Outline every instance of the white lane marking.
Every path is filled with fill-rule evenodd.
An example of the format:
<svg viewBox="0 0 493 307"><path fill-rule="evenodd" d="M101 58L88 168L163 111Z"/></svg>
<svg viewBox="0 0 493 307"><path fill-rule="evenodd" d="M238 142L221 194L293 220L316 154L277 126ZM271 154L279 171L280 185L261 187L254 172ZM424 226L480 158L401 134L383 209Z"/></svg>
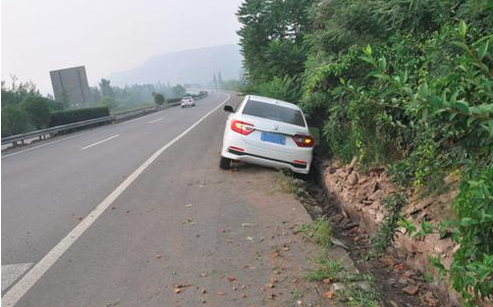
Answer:
<svg viewBox="0 0 493 307"><path fill-rule="evenodd" d="M182 138L211 114L218 109L232 97L227 93L228 98L212 110L206 114L188 128L155 152L141 165L130 175L113 191L69 233L54 247L23 277L2 297L2 307L13 307L22 297L71 246L97 219L148 167L154 161L171 146Z"/></svg>
<svg viewBox="0 0 493 307"><path fill-rule="evenodd" d="M56 143L74 138L93 131L93 129L83 132L79 133L75 135L56 140L46 143L15 152L1 156L1 159L16 155L36 149L44 147L49 146ZM144 119L144 118L152 115L156 115L157 113L162 112L162 110L147 115L130 120L119 123L113 125L109 125L108 127L112 127L114 126L121 125L133 122L139 120Z"/></svg>
<svg viewBox="0 0 493 307"><path fill-rule="evenodd" d="M118 135L120 134L115 134L117 135L114 135L105 139L99 141L88 145L81 148L81 150L84 150L100 144L107 141L120 136Z"/></svg>
<svg viewBox="0 0 493 307"><path fill-rule="evenodd" d="M2 292L12 284L27 270L35 263L32 262L30 263L23 263L6 265L2 265L1 268L1 290Z"/></svg>
<svg viewBox="0 0 493 307"><path fill-rule="evenodd" d="M159 121L160 121L164 119L163 117L156 119L148 122L151 124Z"/></svg>
<svg viewBox="0 0 493 307"><path fill-rule="evenodd" d="M46 143L36 146L32 147L22 150L9 154L3 155L1 157L2 159L5 158L19 154L30 151L36 149L44 147L63 141L75 138L87 133L88 131L87 132L83 132L69 137L67 137L57 140Z"/></svg>

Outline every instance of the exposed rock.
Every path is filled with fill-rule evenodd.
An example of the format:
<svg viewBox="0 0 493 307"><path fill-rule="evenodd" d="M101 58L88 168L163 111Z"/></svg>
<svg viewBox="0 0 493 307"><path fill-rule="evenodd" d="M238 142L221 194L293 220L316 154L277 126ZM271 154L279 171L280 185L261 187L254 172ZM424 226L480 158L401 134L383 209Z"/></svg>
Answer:
<svg viewBox="0 0 493 307"><path fill-rule="evenodd" d="M435 307L439 306L439 303L435 298L432 292L431 291L427 291L429 292L426 292L423 298L426 304L430 307Z"/></svg>
<svg viewBox="0 0 493 307"><path fill-rule="evenodd" d="M382 197L384 193L383 192L380 188L379 190L377 190L371 195L369 199L374 200L380 200Z"/></svg>
<svg viewBox="0 0 493 307"><path fill-rule="evenodd" d="M448 251L452 248L454 244L451 238L444 238L446 239L442 239L435 243L433 248L435 253L440 254L442 254Z"/></svg>
<svg viewBox="0 0 493 307"><path fill-rule="evenodd" d="M358 178L357 174L353 172L349 175L348 180L349 184L352 186L356 185L358 182Z"/></svg>
<svg viewBox="0 0 493 307"><path fill-rule="evenodd" d="M402 289L403 292L410 295L416 295L418 292L418 287L413 285L409 285L403 288Z"/></svg>
<svg viewBox="0 0 493 307"><path fill-rule="evenodd" d="M382 198L391 193L395 189L390 180L390 176L385 167L371 167L367 173L360 173L355 167L357 160L353 159L352 163L345 166L336 161L332 161L330 165L324 170L323 181L327 190L327 197L340 207L342 213L348 214L351 219L360 222L359 229L371 232L377 231L387 212L381 202ZM451 263L454 250L456 246L450 238L443 239L437 234L426 235L425 238L417 239L405 234L405 230L399 229L395 237L394 250L403 257L410 268L422 273L429 266L428 255L443 255L443 262L446 267ZM419 230L422 219L436 226L440 220L448 220L454 216L450 205L457 194L456 189L452 187L450 191L438 196L428 196L424 197L411 187L405 191L409 201L407 205L402 208L403 217L413 222ZM446 306L459 306L455 304L457 294L448 291L447 283L432 286L435 292L441 298L449 297L445 301ZM414 283L410 278L406 278L406 283L401 285L406 288ZM456 178L447 178L449 182L456 182ZM415 285L415 289L407 289L419 291ZM404 273L410 276L412 273Z"/></svg>

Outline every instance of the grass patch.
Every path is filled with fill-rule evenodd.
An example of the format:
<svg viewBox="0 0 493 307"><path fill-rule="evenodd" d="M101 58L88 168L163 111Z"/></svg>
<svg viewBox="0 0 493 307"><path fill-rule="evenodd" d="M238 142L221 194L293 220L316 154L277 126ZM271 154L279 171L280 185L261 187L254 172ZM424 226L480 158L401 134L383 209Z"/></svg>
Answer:
<svg viewBox="0 0 493 307"><path fill-rule="evenodd" d="M357 274L348 272L346 268L342 264L337 261L330 259L328 255L324 253L314 260L317 266L316 269L307 271L305 277L309 281L324 282L329 279L329 283L340 283L345 287L341 290L337 291L337 298L346 306L357 307L377 307L382 306L380 295L371 284L375 278L370 274ZM368 286L364 286L358 282L370 283Z"/></svg>
<svg viewBox="0 0 493 307"><path fill-rule="evenodd" d="M310 240L312 240L318 244L325 248L330 248L332 245L331 239L332 237L332 229L328 221L321 218L316 220L312 224L304 225L300 226L299 230L304 236Z"/></svg>
<svg viewBox="0 0 493 307"><path fill-rule="evenodd" d="M317 265L317 269L307 271L306 276L307 280L312 281L322 281L328 279L332 282L339 281L339 275L345 270L343 266L338 262L330 259L327 255L323 254L314 260Z"/></svg>
<svg viewBox="0 0 493 307"><path fill-rule="evenodd" d="M312 281L323 281L329 279L331 283L338 282L346 284L348 283L369 280L371 279L370 276L363 274L355 274L349 273L343 265L337 261L330 258L326 253L322 253L319 257L314 260L315 264L318 265L316 269L307 271L306 276L307 280Z"/></svg>
<svg viewBox="0 0 493 307"><path fill-rule="evenodd" d="M396 230L398 226L398 223L401 219L401 208L407 204L407 198L405 194L401 192L394 192L386 197L382 199L382 203L387 210L387 214L384 219L382 224L376 234L371 238L372 250L370 253L371 257L380 254L381 254L393 243Z"/></svg>
<svg viewBox="0 0 493 307"><path fill-rule="evenodd" d="M278 172L277 179L277 183L279 184L281 191L289 193L293 193L297 195L299 194L300 189L303 189L302 188L298 180L292 176L289 172L290 171L281 170Z"/></svg>
<svg viewBox="0 0 493 307"><path fill-rule="evenodd" d="M383 306L378 292L372 289L368 290L362 288L357 286L352 286L354 287L349 287L344 290L340 292L345 306L356 307L379 307Z"/></svg>

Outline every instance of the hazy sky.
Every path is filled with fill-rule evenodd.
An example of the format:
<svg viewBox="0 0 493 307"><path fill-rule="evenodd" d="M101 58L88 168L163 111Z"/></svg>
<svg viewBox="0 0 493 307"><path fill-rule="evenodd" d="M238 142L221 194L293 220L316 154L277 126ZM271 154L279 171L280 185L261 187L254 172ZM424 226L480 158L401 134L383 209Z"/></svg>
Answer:
<svg viewBox="0 0 493 307"><path fill-rule="evenodd" d="M242 0L141 0L137 1L113 0L1 0L1 72L3 80L10 79L10 74L15 74L22 81L32 80L43 93L52 93L49 70L81 65L85 65L90 85L95 85L99 79L112 73L132 68L152 56L167 52L239 42L236 33L239 27L235 14Z"/></svg>

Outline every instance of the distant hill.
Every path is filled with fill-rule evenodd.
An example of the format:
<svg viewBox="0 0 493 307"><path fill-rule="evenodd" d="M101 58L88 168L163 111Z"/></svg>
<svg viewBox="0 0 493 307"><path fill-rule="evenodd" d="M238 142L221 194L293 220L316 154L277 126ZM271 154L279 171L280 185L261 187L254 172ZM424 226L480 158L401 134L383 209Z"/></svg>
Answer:
<svg viewBox="0 0 493 307"><path fill-rule="evenodd" d="M190 83L207 84L211 82L213 77L213 72L221 71L222 80L233 79L238 79L240 74L242 58L238 45L225 45L167 53L150 58L138 66L126 71L115 73L109 76L112 85L122 86L126 85L161 82L162 83L179 84Z"/></svg>

